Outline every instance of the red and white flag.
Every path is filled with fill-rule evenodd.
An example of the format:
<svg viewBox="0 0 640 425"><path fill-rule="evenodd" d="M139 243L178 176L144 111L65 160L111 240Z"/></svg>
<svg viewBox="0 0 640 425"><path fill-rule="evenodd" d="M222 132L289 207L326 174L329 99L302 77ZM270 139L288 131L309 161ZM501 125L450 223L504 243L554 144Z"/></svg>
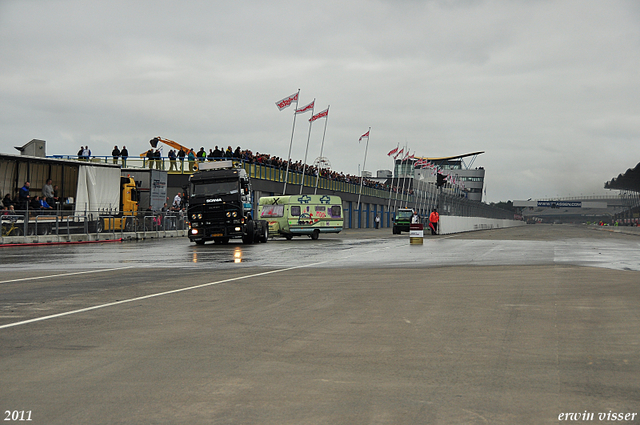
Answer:
<svg viewBox="0 0 640 425"><path fill-rule="evenodd" d="M394 159L396 159L403 153L404 149L403 147L401 150L397 152L397 153L394 157Z"/></svg>
<svg viewBox="0 0 640 425"><path fill-rule="evenodd" d="M300 108L295 111L296 114L303 113L309 111L311 111L314 107L315 100L309 104L301 108Z"/></svg>
<svg viewBox="0 0 640 425"><path fill-rule="evenodd" d="M361 136L360 135L359 142L364 138L369 138L369 135L370 131L367 131L366 133Z"/></svg>
<svg viewBox="0 0 640 425"><path fill-rule="evenodd" d="M390 156L396 153L396 151L397 153L399 148L397 146L396 148L390 151L387 155Z"/></svg>
<svg viewBox="0 0 640 425"><path fill-rule="evenodd" d="M308 121L312 122L320 118L323 118L328 116L328 108L326 109L311 117L312 118Z"/></svg>
<svg viewBox="0 0 640 425"><path fill-rule="evenodd" d="M277 108L278 107L280 111L288 107L294 102L298 103L298 97L299 93L295 93L295 94L289 96L277 102L276 103Z"/></svg>

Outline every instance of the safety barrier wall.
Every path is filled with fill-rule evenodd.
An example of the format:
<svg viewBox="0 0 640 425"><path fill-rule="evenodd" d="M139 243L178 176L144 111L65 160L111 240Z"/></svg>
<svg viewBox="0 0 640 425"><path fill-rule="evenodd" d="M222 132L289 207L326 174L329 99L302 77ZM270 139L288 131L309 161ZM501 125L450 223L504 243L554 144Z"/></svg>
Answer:
<svg viewBox="0 0 640 425"><path fill-rule="evenodd" d="M503 228L514 227L525 225L525 222L505 219L496 219L477 217L441 216L440 215L439 234L449 234L473 231Z"/></svg>

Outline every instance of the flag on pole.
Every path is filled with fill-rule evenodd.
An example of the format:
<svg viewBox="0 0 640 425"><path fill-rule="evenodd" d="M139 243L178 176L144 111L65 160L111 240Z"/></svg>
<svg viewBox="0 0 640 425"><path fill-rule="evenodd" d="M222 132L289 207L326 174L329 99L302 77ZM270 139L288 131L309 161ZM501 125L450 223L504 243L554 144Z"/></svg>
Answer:
<svg viewBox="0 0 640 425"><path fill-rule="evenodd" d="M368 138L369 136L370 131L367 131L366 133L361 136L360 135L359 142L364 138Z"/></svg>
<svg viewBox="0 0 640 425"><path fill-rule="evenodd" d="M403 147L401 150L397 152L398 153L394 156L394 160L396 159L403 153L404 149Z"/></svg>
<svg viewBox="0 0 640 425"><path fill-rule="evenodd" d="M390 151L387 155L390 156L396 153L396 151L397 153L399 148L397 146L396 148Z"/></svg>
<svg viewBox="0 0 640 425"><path fill-rule="evenodd" d="M308 120L311 122L312 122L320 118L323 118L328 116L328 108L311 117L312 118Z"/></svg>
<svg viewBox="0 0 640 425"><path fill-rule="evenodd" d="M301 113L303 113L312 110L314 107L315 100L309 104L303 107L296 110L295 112L296 114Z"/></svg>
<svg viewBox="0 0 640 425"><path fill-rule="evenodd" d="M296 102L297 104L298 98L298 93L295 93L275 103L277 107L278 107L280 111L290 106L292 102Z"/></svg>

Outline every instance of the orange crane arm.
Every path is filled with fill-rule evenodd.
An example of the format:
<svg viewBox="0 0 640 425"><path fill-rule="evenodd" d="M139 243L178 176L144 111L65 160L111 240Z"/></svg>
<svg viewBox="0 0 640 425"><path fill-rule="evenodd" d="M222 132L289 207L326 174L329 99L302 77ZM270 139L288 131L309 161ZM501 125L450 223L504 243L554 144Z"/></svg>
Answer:
<svg viewBox="0 0 640 425"><path fill-rule="evenodd" d="M150 140L150 143L152 147L156 148L158 143L158 142L162 142L167 145L178 150L182 150L186 153L188 153L190 149L174 141L168 139L160 138L162 137L157 137L155 138ZM143 152L145 153L140 154L140 157L145 157L147 152Z"/></svg>

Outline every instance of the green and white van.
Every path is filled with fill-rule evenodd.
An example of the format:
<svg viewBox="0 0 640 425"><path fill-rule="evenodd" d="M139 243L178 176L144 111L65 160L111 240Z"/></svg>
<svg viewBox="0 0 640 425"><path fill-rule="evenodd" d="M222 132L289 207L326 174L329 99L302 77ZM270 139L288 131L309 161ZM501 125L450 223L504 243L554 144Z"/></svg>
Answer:
<svg viewBox="0 0 640 425"><path fill-rule="evenodd" d="M343 228L344 218L341 198L337 196L323 195L305 195L273 196L260 198L258 211L259 219L268 221L270 236L281 235L289 240L294 236L306 235L314 239L318 239L320 233L339 233Z"/></svg>

